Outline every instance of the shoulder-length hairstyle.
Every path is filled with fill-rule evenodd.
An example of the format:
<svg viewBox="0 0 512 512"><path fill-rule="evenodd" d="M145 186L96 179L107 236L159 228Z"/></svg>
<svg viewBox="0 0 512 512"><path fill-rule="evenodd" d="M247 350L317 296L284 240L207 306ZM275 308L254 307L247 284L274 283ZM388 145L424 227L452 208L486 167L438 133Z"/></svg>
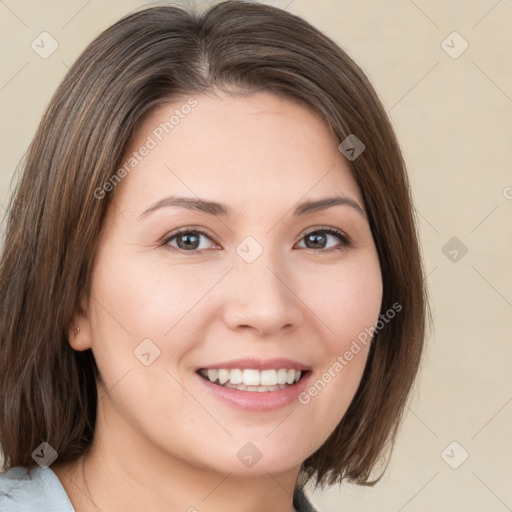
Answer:
<svg viewBox="0 0 512 512"><path fill-rule="evenodd" d="M299 480L304 484L313 477L318 487L346 481L370 486L371 470L391 451L404 408L418 370L425 334L427 300L409 185L404 162L390 122L370 82L355 62L334 42L298 16L267 4L228 0L201 12L170 6L149 7L125 17L99 35L80 56L57 89L41 121L21 168L21 175L9 206L0 271L2 290L0 301L0 442L3 449L5 470L15 466L35 467L32 452L44 441L57 450L60 463L75 460L87 451L93 438L97 407L96 378L101 378L91 350L75 352L68 342L72 320L88 290L98 242L109 206L116 192L98 195L120 167L125 149L144 117L156 108L179 98L222 91L236 95L265 90L312 107L325 121L340 144L353 133L366 147L357 159L346 159L362 192L381 267L383 282L382 314L399 304L402 310L375 333L360 386L345 416L323 445L303 462Z"/></svg>

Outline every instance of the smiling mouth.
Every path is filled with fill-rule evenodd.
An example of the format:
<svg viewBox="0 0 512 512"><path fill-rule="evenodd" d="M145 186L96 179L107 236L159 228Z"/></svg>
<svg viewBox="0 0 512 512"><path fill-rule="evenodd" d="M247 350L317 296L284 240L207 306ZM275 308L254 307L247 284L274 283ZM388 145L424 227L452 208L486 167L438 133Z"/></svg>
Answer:
<svg viewBox="0 0 512 512"><path fill-rule="evenodd" d="M309 372L292 369L268 369L264 370L250 369L208 369L201 368L197 373L206 380L218 386L235 389L240 391L257 392L269 392L276 391L288 388L294 385L302 379Z"/></svg>

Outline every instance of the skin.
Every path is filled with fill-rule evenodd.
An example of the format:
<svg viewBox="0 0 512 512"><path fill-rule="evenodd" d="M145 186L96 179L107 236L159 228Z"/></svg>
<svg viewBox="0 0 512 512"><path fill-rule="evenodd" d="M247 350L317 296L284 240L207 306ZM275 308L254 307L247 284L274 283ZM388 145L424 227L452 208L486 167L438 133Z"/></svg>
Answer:
<svg viewBox="0 0 512 512"><path fill-rule="evenodd" d="M364 347L307 406L296 401L278 411L244 412L214 398L195 373L197 368L222 361L253 356L262 359L285 357L310 366L314 383L348 348L357 335L378 320L382 296L382 280L377 253L365 212L363 198L335 138L321 118L309 108L263 91L247 96L235 97L222 94L196 97L198 105L118 184L94 262L91 288L75 321L81 332L69 335L74 350L92 349L103 379L98 384L99 406L95 438L89 454L74 464L54 464L54 468L77 511L159 511L288 512L292 509L292 496L301 463L320 447L342 419L356 391L366 363L368 347ZM141 218L140 214L169 194L222 202L234 210L231 217L214 216L177 207L160 208ZM295 218L291 212L299 201L342 195L355 201L363 211L344 204ZM139 128L126 156L141 147L154 129L188 98L154 111ZM166 245L161 241L177 228L202 228L209 236L200 236L199 254L191 254L176 237ZM143 339L150 339L160 349L160 356L146 367L132 353ZM249 265L235 250L247 236L252 236L264 251ZM248 469L235 455L249 441L263 454L260 460ZM351 246L329 233L316 247L308 234L323 227L338 228L350 238Z"/></svg>

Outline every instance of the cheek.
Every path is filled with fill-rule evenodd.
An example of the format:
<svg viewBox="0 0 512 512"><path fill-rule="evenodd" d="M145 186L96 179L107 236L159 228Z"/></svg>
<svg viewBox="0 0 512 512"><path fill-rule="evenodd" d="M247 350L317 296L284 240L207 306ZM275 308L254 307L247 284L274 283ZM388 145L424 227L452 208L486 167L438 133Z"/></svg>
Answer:
<svg viewBox="0 0 512 512"><path fill-rule="evenodd" d="M217 284L225 269L206 272L199 266L170 266L159 259L153 260L152 264L142 264L137 258L124 256L122 251L99 254L93 279L92 295L95 314L93 319L97 350L113 352L125 351L132 356L134 348L145 339L152 339L162 350L172 338L174 359L179 360L181 354L189 349L190 329L202 323L197 316L208 301L203 302L204 298ZM349 255L346 260L337 265L321 264L299 266L292 271L296 293L313 314L307 324L315 323L324 332L322 353L328 363L334 353L343 353L354 338L377 321L380 310L382 295L382 283L378 259L375 252L367 251L363 256Z"/></svg>
<svg viewBox="0 0 512 512"><path fill-rule="evenodd" d="M325 354L331 361L334 353L343 353L359 335L375 325L379 317L382 300L382 279L377 255L373 253L359 259L355 258L348 260L346 265L340 265L333 278L333 269L326 269L323 279L321 273L316 275L316 279L310 281L306 284L308 291L304 290L304 296L310 297L309 305L316 314L325 328Z"/></svg>
<svg viewBox="0 0 512 512"><path fill-rule="evenodd" d="M214 276L198 279L197 273L191 270L183 271L178 268L159 268L159 265L144 264L134 258L123 258L112 255L99 260L93 280L92 295L96 300L93 305L95 313L93 330L103 338L108 344L122 346L130 345L131 350L144 339L150 338L163 348L162 344L172 336L174 352L180 354L180 339L186 339L178 334L187 321L187 315L214 284Z"/></svg>
<svg viewBox="0 0 512 512"><path fill-rule="evenodd" d="M156 265L148 265L112 252L98 258L91 289L92 300L91 323L93 340L92 347L106 390L116 387L116 392L109 395L118 410L130 416L130 422L144 424L144 418L159 418L164 422L169 421L169 396L173 398L172 410L184 411L180 416L187 417L189 422L196 416L200 416L200 412L190 405L186 395L174 378L182 379L180 364L193 346L190 321L192 317L191 310L212 285L210 278L202 282L193 271L182 272L178 269L160 268ZM163 394L154 391L163 390Z"/></svg>
<svg viewBox="0 0 512 512"><path fill-rule="evenodd" d="M325 328L322 347L317 350L319 366L307 389L299 397L299 401L311 415L323 419L322 426L311 426L310 435L318 439L327 437L341 420L349 406L358 388L366 363L371 342L371 332L379 318L382 299L382 280L377 255L373 254L359 260L355 259L340 267L335 279L328 279L324 279L325 285L322 289L312 288L309 295L313 303L312 309L317 312L322 324Z"/></svg>

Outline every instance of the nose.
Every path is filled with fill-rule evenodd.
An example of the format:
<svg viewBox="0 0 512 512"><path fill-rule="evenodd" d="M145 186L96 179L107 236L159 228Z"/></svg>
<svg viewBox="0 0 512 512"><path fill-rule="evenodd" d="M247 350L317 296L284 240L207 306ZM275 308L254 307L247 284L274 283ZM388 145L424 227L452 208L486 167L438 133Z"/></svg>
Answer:
<svg viewBox="0 0 512 512"><path fill-rule="evenodd" d="M284 329L291 330L298 327L302 320L304 303L294 291L297 287L297 280L284 265L278 265L276 258L265 257L265 251L257 260L250 264L240 259L230 274L228 287L229 291L224 310L224 322L231 330L254 330L260 337L274 336Z"/></svg>

